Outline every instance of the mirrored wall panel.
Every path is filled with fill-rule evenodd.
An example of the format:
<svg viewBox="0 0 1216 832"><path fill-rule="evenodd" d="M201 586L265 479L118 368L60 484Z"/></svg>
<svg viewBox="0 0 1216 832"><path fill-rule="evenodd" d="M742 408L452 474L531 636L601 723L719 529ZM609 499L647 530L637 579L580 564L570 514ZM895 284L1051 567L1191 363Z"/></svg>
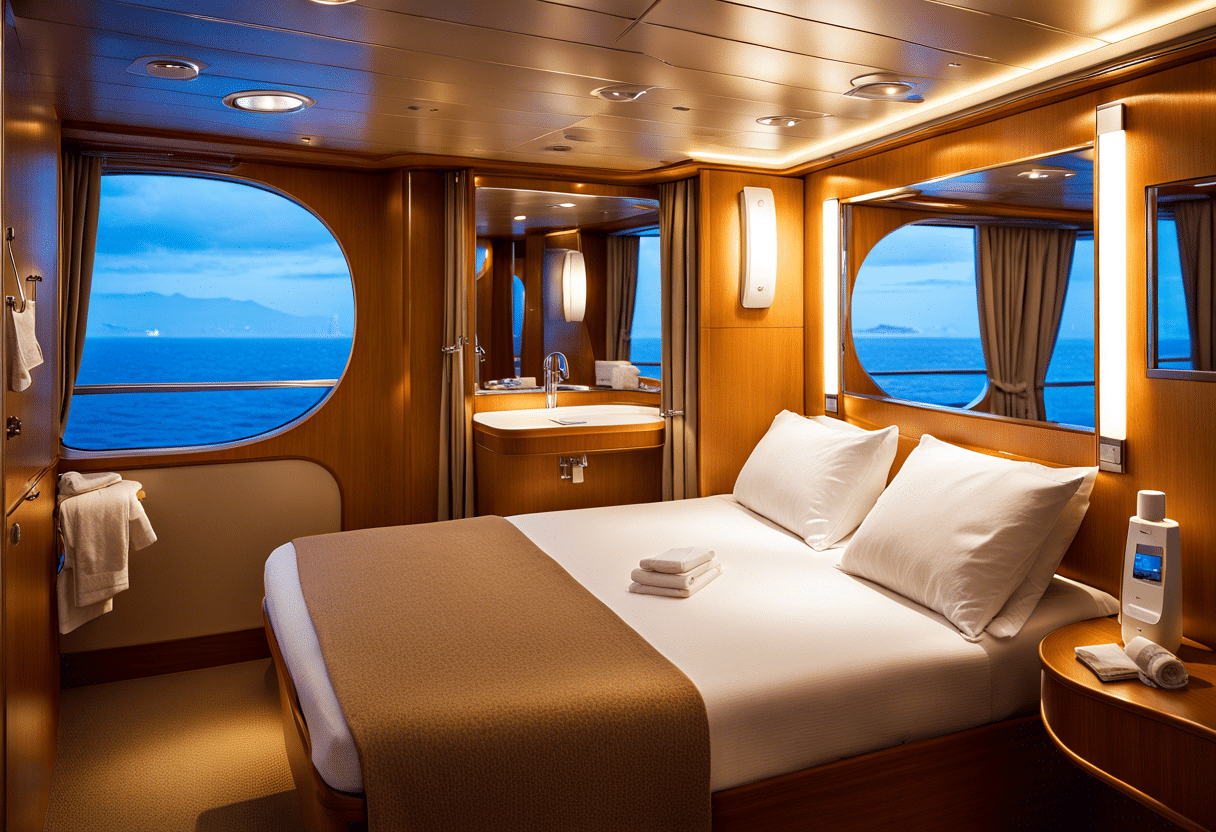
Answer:
<svg viewBox="0 0 1216 832"><path fill-rule="evenodd" d="M849 292L845 312L845 390L850 393L1090 429L1094 426L1094 319L1093 153L1087 148L913 185L847 203L846 208Z"/></svg>
<svg viewBox="0 0 1216 832"><path fill-rule="evenodd" d="M1216 224L1213 214L1213 202L1216 197L1216 176L1150 187L1146 193L1148 241L1148 376L1180 379L1216 381Z"/></svg>
<svg viewBox="0 0 1216 832"><path fill-rule="evenodd" d="M543 358L556 351L566 358L568 373L564 387L597 387L596 360L628 360L639 366L644 377L659 377L661 325L659 311L658 201L656 188L547 182L530 189L517 180L497 185L493 179L479 177L476 192L477 253L474 308L477 357L476 390L483 392L535 391L543 382ZM572 313L568 288L563 302L562 252L579 252L586 277L580 288L581 314Z"/></svg>

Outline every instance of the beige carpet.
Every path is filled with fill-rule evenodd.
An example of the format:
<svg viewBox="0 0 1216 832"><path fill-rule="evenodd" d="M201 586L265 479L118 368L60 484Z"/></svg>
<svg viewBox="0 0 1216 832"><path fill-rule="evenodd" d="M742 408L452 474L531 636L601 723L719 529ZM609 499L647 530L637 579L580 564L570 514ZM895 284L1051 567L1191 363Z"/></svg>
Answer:
<svg viewBox="0 0 1216 832"><path fill-rule="evenodd" d="M283 746L275 674L270 659L209 669L63 691L58 749L45 832L294 832L303 828Z"/></svg>

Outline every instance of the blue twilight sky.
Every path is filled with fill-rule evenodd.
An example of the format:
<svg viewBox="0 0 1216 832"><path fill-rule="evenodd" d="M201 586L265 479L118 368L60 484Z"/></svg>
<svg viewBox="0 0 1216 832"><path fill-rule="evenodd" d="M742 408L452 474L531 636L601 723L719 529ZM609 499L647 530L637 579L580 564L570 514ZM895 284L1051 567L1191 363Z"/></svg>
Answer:
<svg viewBox="0 0 1216 832"><path fill-rule="evenodd" d="M979 322L975 283L974 229L932 226L903 226L886 237L866 256L852 295L852 324L855 332L881 325L912 327L925 336L979 338ZM1093 238L1078 239L1059 337L1092 339L1094 330L1094 263Z"/></svg>
<svg viewBox="0 0 1216 832"><path fill-rule="evenodd" d="M656 232L656 236L640 236L639 248L638 289L631 332L631 337L635 339L646 338L661 338L662 333L661 318L661 300L660 287L661 279L660 240Z"/></svg>
<svg viewBox="0 0 1216 832"><path fill-rule="evenodd" d="M235 182L194 177L139 174L115 174L102 176L100 215L93 287L95 293L180 293L189 297L247 299L291 315L337 317L343 333L353 332L353 290L346 259L333 236L319 219L301 206L275 193Z"/></svg>

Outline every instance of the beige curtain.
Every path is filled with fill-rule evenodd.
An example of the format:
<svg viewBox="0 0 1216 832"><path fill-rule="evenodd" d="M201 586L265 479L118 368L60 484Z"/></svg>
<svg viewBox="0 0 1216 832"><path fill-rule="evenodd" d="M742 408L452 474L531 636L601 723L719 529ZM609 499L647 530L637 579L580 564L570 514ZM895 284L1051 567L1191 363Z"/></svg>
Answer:
<svg viewBox="0 0 1216 832"><path fill-rule="evenodd" d="M98 157L86 156L76 152L65 152L62 157L61 201L62 205L60 318L62 322L61 345L61 392L59 435L62 439L69 413L71 400L82 357L86 330L97 235L102 160Z"/></svg>
<svg viewBox="0 0 1216 832"><path fill-rule="evenodd" d="M444 174L445 192L445 277L443 369L441 380L441 407L439 449L439 520L457 519L473 516L473 490L471 424L465 405L465 349L471 349L467 328L467 281L469 241L468 237L470 204L466 172L448 172Z"/></svg>
<svg viewBox="0 0 1216 832"><path fill-rule="evenodd" d="M606 326L606 360L629 360L631 348L630 338L637 290L639 246L641 240L635 235L619 235L607 237L607 303Z"/></svg>
<svg viewBox="0 0 1216 832"><path fill-rule="evenodd" d="M1179 201L1173 205L1190 338L1192 369L1197 370L1216 370L1216 270L1214 251L1216 247L1216 225L1213 214L1211 197L1198 200Z"/></svg>
<svg viewBox="0 0 1216 832"><path fill-rule="evenodd" d="M662 409L677 414L668 418L663 460L663 500L698 497L697 435L699 295L698 246L698 217L699 191L697 178L660 185L661 306L662 310Z"/></svg>
<svg viewBox="0 0 1216 832"><path fill-rule="evenodd" d="M1076 240L1076 230L978 225L977 281L980 327L990 387L990 411L995 414L1034 420L1045 419L1043 385L1057 337Z"/></svg>

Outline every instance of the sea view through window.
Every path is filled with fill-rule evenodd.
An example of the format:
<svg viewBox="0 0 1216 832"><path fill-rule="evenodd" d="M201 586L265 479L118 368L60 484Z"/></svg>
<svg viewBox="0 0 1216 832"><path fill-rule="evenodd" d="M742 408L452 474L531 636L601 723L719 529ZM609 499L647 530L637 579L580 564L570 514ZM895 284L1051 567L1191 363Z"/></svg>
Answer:
<svg viewBox="0 0 1216 832"><path fill-rule="evenodd" d="M347 366L354 332L353 286L345 256L327 227L307 209L274 192L237 182L198 177L145 174L103 175L97 245L85 343L63 444L86 451L207 445L247 439L294 421L324 400Z"/></svg>

